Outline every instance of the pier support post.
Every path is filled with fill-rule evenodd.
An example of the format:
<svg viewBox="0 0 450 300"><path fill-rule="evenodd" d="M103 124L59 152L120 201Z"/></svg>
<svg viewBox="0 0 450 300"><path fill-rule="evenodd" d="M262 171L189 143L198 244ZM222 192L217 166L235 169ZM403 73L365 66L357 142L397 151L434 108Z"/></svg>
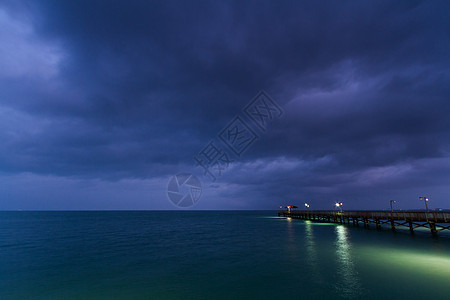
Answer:
<svg viewBox="0 0 450 300"><path fill-rule="evenodd" d="M396 232L394 231L396 231L395 226L394 219L392 219L390 220L391 224L392 231Z"/></svg>
<svg viewBox="0 0 450 300"><path fill-rule="evenodd" d="M375 220L376 224L376 228L377 230L381 230L381 226L379 218L378 218Z"/></svg>
<svg viewBox="0 0 450 300"><path fill-rule="evenodd" d="M412 221L410 219L409 224L409 229L411 234L414 234L414 230Z"/></svg>
<svg viewBox="0 0 450 300"><path fill-rule="evenodd" d="M364 218L363 220L364 224L364 228L368 228L369 226L368 218Z"/></svg>
<svg viewBox="0 0 450 300"><path fill-rule="evenodd" d="M434 222L430 222L427 224L429 224L431 232L433 236L437 236L437 232L435 223Z"/></svg>

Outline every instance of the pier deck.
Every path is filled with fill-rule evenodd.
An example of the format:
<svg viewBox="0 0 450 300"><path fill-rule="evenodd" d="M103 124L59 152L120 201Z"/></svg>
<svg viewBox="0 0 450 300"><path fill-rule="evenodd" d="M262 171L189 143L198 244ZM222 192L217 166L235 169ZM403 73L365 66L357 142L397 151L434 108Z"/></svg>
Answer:
<svg viewBox="0 0 450 300"><path fill-rule="evenodd" d="M396 212L372 211L332 211L288 210L277 211L279 216L322 222L349 224L358 225L362 223L364 227L369 228L369 224L375 224L376 229L381 230L383 225L388 225L394 231L399 227L405 227L409 228L410 232L414 234L414 229L422 227L430 230L432 234L436 236L439 231L446 230L450 230L450 212L410 212L406 211Z"/></svg>

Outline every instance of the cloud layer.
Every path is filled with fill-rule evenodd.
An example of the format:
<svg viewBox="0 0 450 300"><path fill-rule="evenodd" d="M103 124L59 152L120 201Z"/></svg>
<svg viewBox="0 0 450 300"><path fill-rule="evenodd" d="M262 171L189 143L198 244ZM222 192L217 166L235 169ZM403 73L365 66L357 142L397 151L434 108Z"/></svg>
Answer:
<svg viewBox="0 0 450 300"><path fill-rule="evenodd" d="M419 1L335 2L297 1L278 3L271 1L197 1L193 2L173 1L4 1L0 9L0 171L5 180L0 208L117 209L171 208L165 198L165 183L158 187L155 182L165 182L177 172L192 172L200 176L206 188L197 208L276 208L281 204L311 202L318 208L329 208L334 201L346 201L351 208L384 208L393 196L408 209L420 207L417 197L425 193L438 207L449 206L450 183L450 57L450 5L445 1L425 2ZM273 121L266 133L258 131L260 138L215 182L211 182L194 163L193 157L229 123L260 90L266 90L284 110L283 116ZM54 205L36 205L36 201L14 190L25 177L31 189L51 179L62 191L57 200L47 196ZM127 207L126 192L111 200L108 185L129 186L131 180L140 192ZM64 196L64 190L73 195L86 195L85 187L70 182L91 182L97 186L91 205Z"/></svg>

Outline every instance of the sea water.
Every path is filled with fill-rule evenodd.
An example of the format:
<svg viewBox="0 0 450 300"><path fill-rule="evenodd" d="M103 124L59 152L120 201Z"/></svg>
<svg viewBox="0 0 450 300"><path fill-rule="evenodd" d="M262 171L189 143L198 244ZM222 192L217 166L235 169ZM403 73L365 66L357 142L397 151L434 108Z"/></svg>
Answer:
<svg viewBox="0 0 450 300"><path fill-rule="evenodd" d="M284 299L450 299L450 237L444 233L434 239L429 232L418 232L412 236L408 231L395 233L389 230L379 231L351 225L330 224L280 218L274 211L89 211L85 212L0 212L0 299Z"/></svg>

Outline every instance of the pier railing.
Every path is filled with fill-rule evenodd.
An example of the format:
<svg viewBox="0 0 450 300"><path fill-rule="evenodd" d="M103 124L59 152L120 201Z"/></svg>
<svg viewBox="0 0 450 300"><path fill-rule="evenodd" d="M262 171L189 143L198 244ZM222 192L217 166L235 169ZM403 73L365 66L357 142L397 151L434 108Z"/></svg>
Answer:
<svg viewBox="0 0 450 300"><path fill-rule="evenodd" d="M291 210L290 214L302 213L307 213L321 215L339 215L351 217L358 217L379 218L401 220L406 220L423 221L432 220L438 223L445 223L450 222L450 212L410 212L406 211L396 212L372 211L315 211L301 210L297 211ZM288 211L282 211L288 213Z"/></svg>

